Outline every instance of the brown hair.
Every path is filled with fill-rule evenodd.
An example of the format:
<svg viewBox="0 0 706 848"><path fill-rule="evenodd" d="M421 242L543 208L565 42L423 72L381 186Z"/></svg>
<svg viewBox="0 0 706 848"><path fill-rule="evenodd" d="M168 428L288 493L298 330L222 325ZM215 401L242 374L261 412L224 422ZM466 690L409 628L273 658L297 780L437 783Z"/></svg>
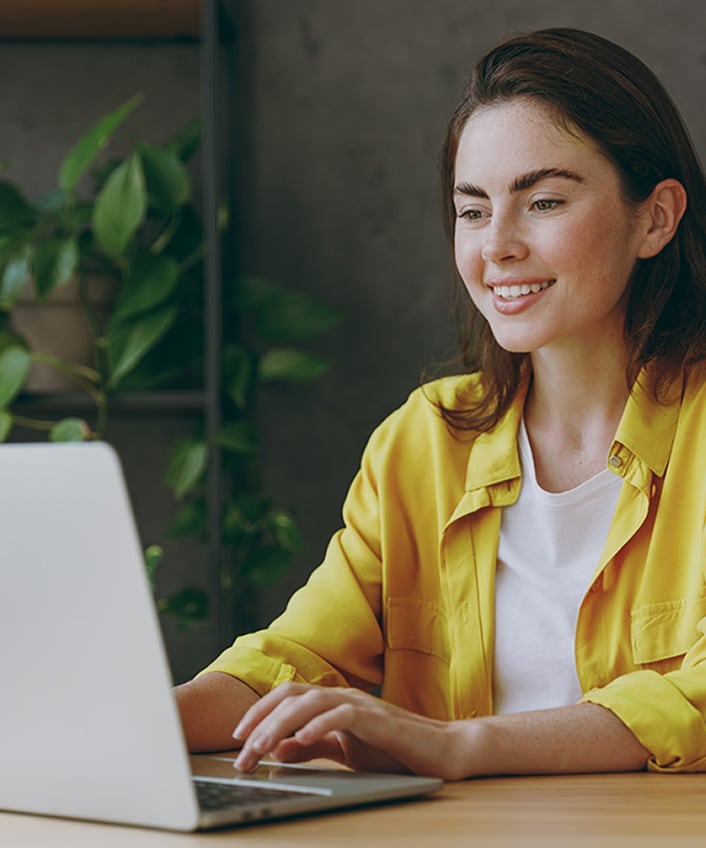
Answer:
<svg viewBox="0 0 706 848"><path fill-rule="evenodd" d="M486 54L478 63L450 122L441 158L445 221L448 239L453 243L455 212L452 198L456 155L461 131L476 109L518 98L532 98L549 107L562 127L578 130L593 141L617 170L626 201L636 205L648 198L657 183L669 177L681 181L687 193L688 207L673 240L654 258L639 260L629 286L625 334L629 356L626 378L631 387L640 370L650 363L655 375L654 390L658 399L687 364L706 357L706 178L677 108L652 71L627 50L599 36L575 29L548 29L508 39ZM461 369L482 372L487 389L476 405L461 409L441 408L442 414L455 428L488 430L495 426L508 408L529 365L528 354L509 353L496 342L487 322L474 306L457 274L454 305L459 336Z"/></svg>

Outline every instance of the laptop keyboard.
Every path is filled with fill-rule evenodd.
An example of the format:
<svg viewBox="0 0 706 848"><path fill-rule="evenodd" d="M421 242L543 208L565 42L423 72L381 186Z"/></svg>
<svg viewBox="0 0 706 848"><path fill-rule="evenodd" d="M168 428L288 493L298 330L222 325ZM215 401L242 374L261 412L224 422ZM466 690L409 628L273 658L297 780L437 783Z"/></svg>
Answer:
<svg viewBox="0 0 706 848"><path fill-rule="evenodd" d="M213 811L237 807L243 807L263 803L270 804L290 800L301 799L307 795L316 794L297 791L293 791L238 784L230 784L195 780L198 801L202 809L206 811Z"/></svg>

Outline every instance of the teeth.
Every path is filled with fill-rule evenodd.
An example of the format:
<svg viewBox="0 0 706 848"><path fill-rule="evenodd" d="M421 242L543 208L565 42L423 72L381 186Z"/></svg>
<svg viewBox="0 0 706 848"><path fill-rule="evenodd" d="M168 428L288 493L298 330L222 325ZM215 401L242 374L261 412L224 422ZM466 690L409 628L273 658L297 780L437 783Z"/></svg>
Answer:
<svg viewBox="0 0 706 848"><path fill-rule="evenodd" d="M536 293L545 289L554 284L555 280L550 280L541 283L523 284L508 286L495 286L493 290L495 294L504 299L514 299L532 293Z"/></svg>

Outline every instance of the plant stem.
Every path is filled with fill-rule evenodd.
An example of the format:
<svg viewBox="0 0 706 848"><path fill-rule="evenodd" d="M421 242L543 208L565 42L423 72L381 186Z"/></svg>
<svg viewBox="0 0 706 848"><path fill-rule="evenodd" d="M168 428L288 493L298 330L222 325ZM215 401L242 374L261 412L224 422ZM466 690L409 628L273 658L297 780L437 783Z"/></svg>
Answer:
<svg viewBox="0 0 706 848"><path fill-rule="evenodd" d="M205 254L205 245L202 243L187 257L183 261L179 266L179 274L182 275L200 260Z"/></svg>
<svg viewBox="0 0 706 848"><path fill-rule="evenodd" d="M94 392L100 376L96 370L84 365L76 363L72 363L55 356L37 351L32 351L32 358L36 361L50 366L66 374L83 389L89 393Z"/></svg>
<svg viewBox="0 0 706 848"><path fill-rule="evenodd" d="M15 424L30 429L36 430L49 431L56 423L56 421L50 421L39 419L34 419L14 413L12 415L14 425Z"/></svg>
<svg viewBox="0 0 706 848"><path fill-rule="evenodd" d="M150 249L152 253L158 254L162 252L173 236L179 226L180 220L180 214L173 214L162 232L153 243Z"/></svg>
<svg viewBox="0 0 706 848"><path fill-rule="evenodd" d="M78 294L80 303L93 344L96 367L94 380L97 385L97 390L92 390L85 386L85 390L95 399L97 410L96 432L99 438L103 436L107 427L108 415L108 409L107 394L105 389L110 375L108 359L104 336L88 293L88 275L82 272L79 276Z"/></svg>

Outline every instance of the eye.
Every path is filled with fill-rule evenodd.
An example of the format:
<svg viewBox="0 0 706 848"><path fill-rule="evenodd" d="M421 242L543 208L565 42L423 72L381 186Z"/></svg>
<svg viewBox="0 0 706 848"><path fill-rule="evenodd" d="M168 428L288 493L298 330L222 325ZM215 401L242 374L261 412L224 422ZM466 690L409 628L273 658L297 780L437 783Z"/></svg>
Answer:
<svg viewBox="0 0 706 848"><path fill-rule="evenodd" d="M457 218L469 221L477 221L488 216L488 213L481 209L477 208L465 208L457 211Z"/></svg>
<svg viewBox="0 0 706 848"><path fill-rule="evenodd" d="M540 198L532 202L532 208L539 212L546 212L555 209L563 204L563 200Z"/></svg>

